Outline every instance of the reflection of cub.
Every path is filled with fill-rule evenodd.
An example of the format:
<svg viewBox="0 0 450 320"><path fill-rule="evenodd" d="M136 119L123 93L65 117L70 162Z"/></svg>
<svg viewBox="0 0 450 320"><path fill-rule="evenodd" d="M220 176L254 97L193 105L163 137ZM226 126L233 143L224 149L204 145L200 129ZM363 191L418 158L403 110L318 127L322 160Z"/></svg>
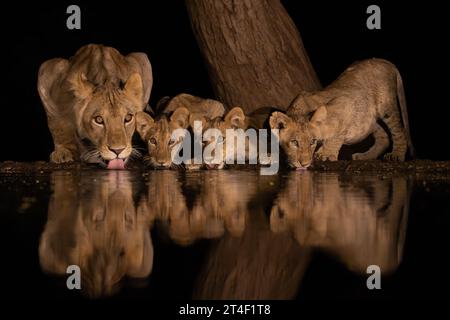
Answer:
<svg viewBox="0 0 450 320"><path fill-rule="evenodd" d="M241 235L245 227L245 221L248 210L248 203L256 188L256 175L249 174L245 179L248 183L242 184L243 172L238 174L224 171L212 171L201 174L197 173L186 174L185 188L190 189L198 189L198 195L193 200L193 207L188 209L187 198L183 193L178 173L173 171L151 171L149 175L148 194L141 200L139 210L160 221L167 230L169 237L178 244L185 245L189 244L200 238L214 238L221 237L226 230L236 236ZM188 191L186 196L191 196ZM255 180L252 184L251 178Z"/></svg>
<svg viewBox="0 0 450 320"><path fill-rule="evenodd" d="M202 179L202 189L199 196L195 201L192 211L191 219L193 228L199 229L206 226L203 232L211 231L215 229L222 234L225 227L232 236L240 236L244 232L245 224L249 210L249 202L252 196L256 193L257 181L257 175L249 172L211 171L200 176ZM190 181L188 177L188 185Z"/></svg>
<svg viewBox="0 0 450 320"><path fill-rule="evenodd" d="M78 265L81 270L81 283L82 291L93 298L114 293L121 279L125 276L140 278L147 277L151 272L153 261L153 247L148 228L149 218L137 213L133 202L130 176L129 172L110 172L94 173L90 172L88 176L77 177L53 174L54 193L50 200L48 212L48 220L40 242L39 252L41 267L46 272L63 275L69 265Z"/></svg>
<svg viewBox="0 0 450 320"><path fill-rule="evenodd" d="M380 180L375 177L364 178L360 177L354 177L350 180L341 179L337 175L315 176L308 173L299 175L292 173L288 180L285 190L280 193L272 209L271 216L271 227L273 231L280 231L291 227L296 239L303 245L321 248L337 256L353 271L365 273L368 266L374 264L379 266L382 272L387 273L395 271L401 261L406 230L406 225L409 202L409 193L406 178L393 178L389 180Z"/></svg>

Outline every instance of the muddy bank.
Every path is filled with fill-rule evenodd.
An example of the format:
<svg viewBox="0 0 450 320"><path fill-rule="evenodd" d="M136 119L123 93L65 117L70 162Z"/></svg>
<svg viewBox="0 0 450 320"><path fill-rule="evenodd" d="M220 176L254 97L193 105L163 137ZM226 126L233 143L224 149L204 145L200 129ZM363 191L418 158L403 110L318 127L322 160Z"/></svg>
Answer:
<svg viewBox="0 0 450 320"><path fill-rule="evenodd" d="M319 172L340 172L352 174L369 173L388 176L398 174L409 174L428 179L450 179L450 161L442 161L420 160L401 162L393 162L373 160L374 161L348 161L326 162L316 162L311 170ZM22 162L6 161L0 163L0 174L8 175L21 174L29 175L44 174L58 170L87 170L98 169L97 165L90 165L77 162L62 164L55 164L43 161L33 162ZM139 162L130 166L129 169L134 170L147 170ZM232 169L247 169L254 166L245 166L233 165Z"/></svg>

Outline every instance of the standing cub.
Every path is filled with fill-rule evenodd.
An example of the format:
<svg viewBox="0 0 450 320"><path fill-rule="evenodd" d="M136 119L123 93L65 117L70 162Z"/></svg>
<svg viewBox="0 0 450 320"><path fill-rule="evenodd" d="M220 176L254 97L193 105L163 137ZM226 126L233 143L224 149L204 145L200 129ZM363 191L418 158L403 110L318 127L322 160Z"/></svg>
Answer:
<svg viewBox="0 0 450 320"><path fill-rule="evenodd" d="M404 161L408 146L412 157L414 152L409 133L408 117L402 79L396 67L388 61L379 59L371 59L354 63L347 69L330 85L321 91L303 94L296 99L285 114L275 111L270 118L270 125L272 129L279 129L279 141L288 158L290 166L300 169L305 169L312 163L313 154L320 160L337 160L339 152L343 144L354 144L363 140L372 133L376 142L366 153L353 154L353 159L376 159L389 145L389 138L388 134L378 121L383 122L389 130L392 138L392 151L384 156L385 159ZM314 154L318 141L323 143ZM315 111L311 117L308 115L311 110Z"/></svg>

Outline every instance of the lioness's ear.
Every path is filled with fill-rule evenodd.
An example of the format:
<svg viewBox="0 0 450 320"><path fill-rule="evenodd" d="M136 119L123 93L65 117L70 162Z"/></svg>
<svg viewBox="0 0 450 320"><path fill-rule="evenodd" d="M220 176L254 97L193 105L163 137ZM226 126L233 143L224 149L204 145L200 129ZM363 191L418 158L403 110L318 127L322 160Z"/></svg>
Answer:
<svg viewBox="0 0 450 320"><path fill-rule="evenodd" d="M142 278L146 277L151 273L153 265L153 259L154 251L152 242L150 236L150 232L144 230L144 238L142 247L137 245L138 252L135 250L127 250L127 260L128 264L127 275L134 278ZM136 248L135 243L129 244L134 248Z"/></svg>
<svg viewBox="0 0 450 320"><path fill-rule="evenodd" d="M326 120L327 116L327 110L325 106L321 106L315 111L310 121L311 124L319 126L320 125Z"/></svg>
<svg viewBox="0 0 450 320"><path fill-rule="evenodd" d="M142 106L143 88L141 76L137 73L132 73L129 77L124 86L124 93L131 99L132 99L135 104L138 108L141 108Z"/></svg>
<svg viewBox="0 0 450 320"><path fill-rule="evenodd" d="M95 88L95 86L90 82L89 81L84 73L78 73L73 76L69 81L70 83L71 89L76 97L81 100L84 100L90 96L91 96Z"/></svg>
<svg viewBox="0 0 450 320"><path fill-rule="evenodd" d="M186 129L189 125L189 117L190 113L188 109L184 107L178 107L173 113L170 118L170 121L174 121L180 128Z"/></svg>
<svg viewBox="0 0 450 320"><path fill-rule="evenodd" d="M245 115L243 109L240 107L235 107L229 111L225 117L225 121L231 125L231 127L236 128L243 128L243 130L246 126L245 121Z"/></svg>
<svg viewBox="0 0 450 320"><path fill-rule="evenodd" d="M145 140L148 132L151 127L154 123L154 119L151 116L144 112L138 112L136 115L136 129L143 140Z"/></svg>
<svg viewBox="0 0 450 320"><path fill-rule="evenodd" d="M285 114L281 112L273 112L269 120L269 122L271 129L277 129L281 130L286 128L289 122L291 121L290 117Z"/></svg>

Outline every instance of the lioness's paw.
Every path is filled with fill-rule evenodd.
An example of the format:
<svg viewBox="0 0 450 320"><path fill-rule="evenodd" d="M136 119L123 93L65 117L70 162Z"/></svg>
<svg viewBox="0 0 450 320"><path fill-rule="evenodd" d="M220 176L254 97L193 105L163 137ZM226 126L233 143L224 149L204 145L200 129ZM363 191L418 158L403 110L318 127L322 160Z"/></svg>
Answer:
<svg viewBox="0 0 450 320"><path fill-rule="evenodd" d="M50 161L54 163L63 163L75 161L71 151L65 148L59 148L54 151L53 151L50 156Z"/></svg>
<svg viewBox="0 0 450 320"><path fill-rule="evenodd" d="M383 159L389 161L404 161L405 156L401 154L393 153L386 153L388 154L384 155Z"/></svg>

